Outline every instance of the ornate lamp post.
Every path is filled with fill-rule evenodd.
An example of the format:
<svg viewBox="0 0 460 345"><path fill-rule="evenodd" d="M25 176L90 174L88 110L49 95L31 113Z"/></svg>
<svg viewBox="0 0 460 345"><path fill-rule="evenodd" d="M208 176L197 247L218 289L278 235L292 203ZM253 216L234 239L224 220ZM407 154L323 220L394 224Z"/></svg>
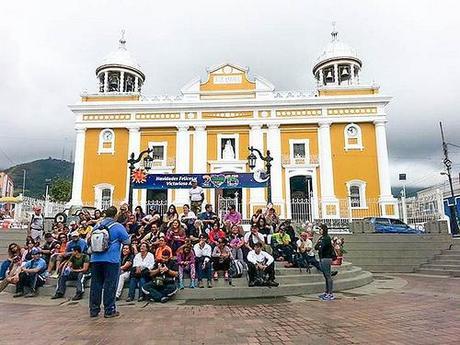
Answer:
<svg viewBox="0 0 460 345"><path fill-rule="evenodd" d="M135 164L139 163L142 159L144 169L148 171L152 168L153 164L153 159L150 154L153 152L153 148L148 148L140 153L136 159L135 156L135 152L131 153L130 157L127 162L129 165L129 185L128 200L129 210L132 211L133 201L133 191L132 176L135 169ZM143 158L144 154L146 156Z"/></svg>
<svg viewBox="0 0 460 345"><path fill-rule="evenodd" d="M249 156L247 157L248 161L248 164L251 169L254 169L256 165L257 157L254 153L255 152L256 152L261 160L265 162L265 167L268 178L267 189L267 198L268 203L272 203L271 192L271 161L274 159L270 156L270 152L268 149L266 152L266 156L263 156L262 152L256 148L252 146L251 146L247 148L250 152Z"/></svg>

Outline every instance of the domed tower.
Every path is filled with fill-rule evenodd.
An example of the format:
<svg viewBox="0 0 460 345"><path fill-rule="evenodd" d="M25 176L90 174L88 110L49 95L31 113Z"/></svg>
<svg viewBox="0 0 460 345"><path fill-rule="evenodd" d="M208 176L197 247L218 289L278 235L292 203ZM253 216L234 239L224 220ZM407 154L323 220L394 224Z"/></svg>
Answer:
<svg viewBox="0 0 460 345"><path fill-rule="evenodd" d="M317 59L313 69L313 73L317 82L318 88L326 86L342 86L359 85L359 76L362 65L362 62L359 58L355 50L345 43L339 40L337 31L334 24L332 34L331 40L325 49Z"/></svg>
<svg viewBox="0 0 460 345"><path fill-rule="evenodd" d="M145 80L145 76L140 66L130 54L126 47L126 41L124 37L124 31L122 31L122 36L119 41L119 46L117 50L111 53L104 58L101 65L96 70L96 75L99 82L99 93L140 93L143 84Z"/></svg>

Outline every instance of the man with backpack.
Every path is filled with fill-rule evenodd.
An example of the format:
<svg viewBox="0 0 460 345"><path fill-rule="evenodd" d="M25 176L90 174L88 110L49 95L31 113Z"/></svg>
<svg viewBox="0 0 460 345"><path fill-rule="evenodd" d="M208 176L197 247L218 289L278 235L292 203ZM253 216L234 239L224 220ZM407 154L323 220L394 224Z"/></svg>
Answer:
<svg viewBox="0 0 460 345"><path fill-rule="evenodd" d="M101 309L100 306L103 294L104 314L105 319L120 316L115 304L116 298L116 292L118 281L120 266L120 260L121 244L129 242L129 236L124 226L114 220L117 213L116 207L112 206L105 211L106 217L97 225L94 228L89 239L89 243L91 255L91 277L90 300L89 305L91 317L97 317Z"/></svg>

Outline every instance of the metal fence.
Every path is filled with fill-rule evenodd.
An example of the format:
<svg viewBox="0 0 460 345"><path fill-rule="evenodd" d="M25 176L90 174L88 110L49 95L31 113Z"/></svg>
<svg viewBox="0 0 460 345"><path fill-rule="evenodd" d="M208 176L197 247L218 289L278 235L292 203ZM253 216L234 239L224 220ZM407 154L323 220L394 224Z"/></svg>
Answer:
<svg viewBox="0 0 460 345"><path fill-rule="evenodd" d="M219 196L218 199L218 206L217 211L219 219L223 219L228 209L231 205L235 206L236 210L241 214L242 210L242 206L240 202L239 201L238 196L231 198L233 197L225 197Z"/></svg>
<svg viewBox="0 0 460 345"><path fill-rule="evenodd" d="M148 200L146 203L146 208L145 212L148 213L149 213L153 210L155 210L161 214L162 215L166 213L168 209L168 201L166 200Z"/></svg>

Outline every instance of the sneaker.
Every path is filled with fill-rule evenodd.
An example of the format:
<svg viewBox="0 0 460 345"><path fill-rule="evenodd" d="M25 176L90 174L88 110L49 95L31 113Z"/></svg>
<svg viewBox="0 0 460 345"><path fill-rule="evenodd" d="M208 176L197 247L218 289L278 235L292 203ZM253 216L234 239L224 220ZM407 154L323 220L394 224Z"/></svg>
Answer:
<svg viewBox="0 0 460 345"><path fill-rule="evenodd" d="M180 290L184 289L184 286L183 281L180 281L179 284L179 288Z"/></svg>
<svg viewBox="0 0 460 345"><path fill-rule="evenodd" d="M140 296L137 301L139 302L143 302L145 300L144 296Z"/></svg>
<svg viewBox="0 0 460 345"><path fill-rule="evenodd" d="M37 297L38 295L38 291L36 290L32 290L32 291L25 295L24 298L30 298Z"/></svg>
<svg viewBox="0 0 460 345"><path fill-rule="evenodd" d="M177 288L166 296L171 297L173 296L177 293L178 289Z"/></svg>
<svg viewBox="0 0 460 345"><path fill-rule="evenodd" d="M207 286L208 288L212 288L213 286L211 280L208 280L207 282Z"/></svg>
<svg viewBox="0 0 460 345"><path fill-rule="evenodd" d="M24 296L24 292L18 292L14 294L13 297L14 298L16 298Z"/></svg>
<svg viewBox="0 0 460 345"><path fill-rule="evenodd" d="M255 282L253 281L249 281L248 286L250 287L254 287L255 286Z"/></svg>
<svg viewBox="0 0 460 345"><path fill-rule="evenodd" d="M116 311L116 312L110 314L106 314L105 313L104 318L110 318L119 317L120 315L119 311Z"/></svg>
<svg viewBox="0 0 460 345"><path fill-rule="evenodd" d="M332 277L337 275L338 273L338 271L333 271L332 273L331 271L331 275Z"/></svg>
<svg viewBox="0 0 460 345"><path fill-rule="evenodd" d="M74 296L73 296L71 300L73 301L77 301L82 299L83 295L83 293L78 293Z"/></svg>
<svg viewBox="0 0 460 345"><path fill-rule="evenodd" d="M203 282L201 281L199 281L198 284L198 288L204 288Z"/></svg>
<svg viewBox="0 0 460 345"><path fill-rule="evenodd" d="M57 293L51 297L52 300L62 298L64 297L64 295L59 293Z"/></svg>
<svg viewBox="0 0 460 345"><path fill-rule="evenodd" d="M327 295L326 295L325 299L329 300L330 301L334 300L336 299L334 295L333 294L329 294Z"/></svg>
<svg viewBox="0 0 460 345"><path fill-rule="evenodd" d="M95 318L99 316L99 313L90 313L90 317L93 318Z"/></svg>
<svg viewBox="0 0 460 345"><path fill-rule="evenodd" d="M326 292L321 294L317 297L321 299L323 298L328 294Z"/></svg>
<svg viewBox="0 0 460 345"><path fill-rule="evenodd" d="M193 289L194 287L195 289L195 282L192 280L190 283L189 288Z"/></svg>
<svg viewBox="0 0 460 345"><path fill-rule="evenodd" d="M169 301L169 297L165 297L167 296L163 297L160 299L160 301L161 303L165 303Z"/></svg>
<svg viewBox="0 0 460 345"><path fill-rule="evenodd" d="M269 281L268 280L268 285L272 287L278 287L279 285L279 283L273 280Z"/></svg>
<svg viewBox="0 0 460 345"><path fill-rule="evenodd" d="M128 297L126 300L126 302L131 302L135 299L134 298Z"/></svg>
<svg viewBox="0 0 460 345"><path fill-rule="evenodd" d="M55 274L50 275L50 278L54 278L55 279L59 278L59 276L58 272L53 273Z"/></svg>

